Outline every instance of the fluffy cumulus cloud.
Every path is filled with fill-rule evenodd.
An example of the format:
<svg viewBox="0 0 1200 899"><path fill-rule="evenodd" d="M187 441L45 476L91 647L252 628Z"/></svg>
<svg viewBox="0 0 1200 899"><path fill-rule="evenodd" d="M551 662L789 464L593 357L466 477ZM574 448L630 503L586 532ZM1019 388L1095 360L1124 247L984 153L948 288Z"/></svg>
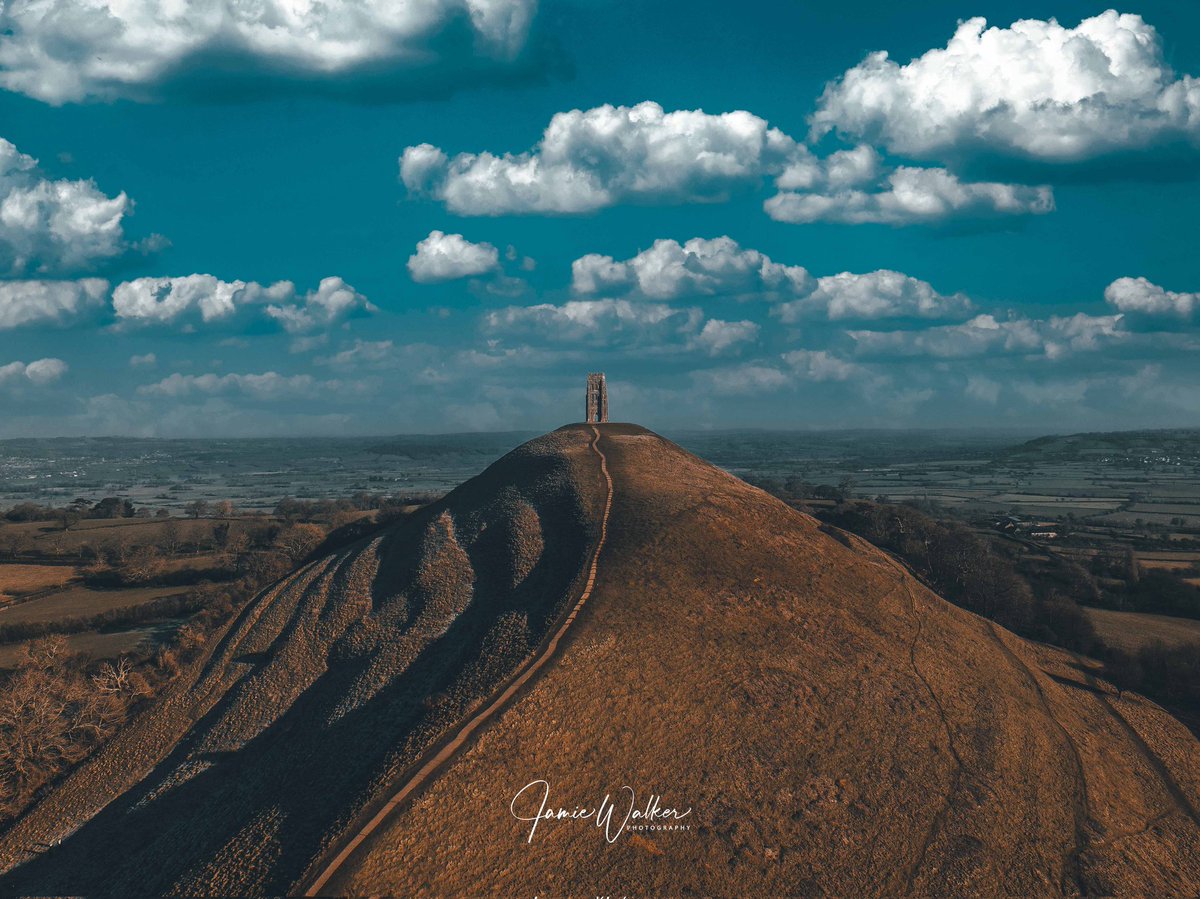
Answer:
<svg viewBox="0 0 1200 899"><path fill-rule="evenodd" d="M667 239L656 240L652 247L627 260L618 261L608 256L589 254L572 263L572 287L575 293L585 295L637 295L653 299L668 300L684 296L762 294L796 295L809 292L815 283L805 268L777 263L756 250L743 248L729 236L712 239L694 238L682 243Z"/></svg>
<svg viewBox="0 0 1200 899"><path fill-rule="evenodd" d="M780 192L764 205L769 215L780 221L906 224L936 222L948 219L1040 214L1053 210L1051 189L990 182L964 182L945 170L904 166L888 171L873 149L865 145L818 158L799 142L747 110L712 115L699 110L666 111L657 103L645 102L632 107L604 106L555 114L536 148L521 154L462 153L452 157L428 143L406 148L400 162L401 177L411 195L441 200L451 212L466 215L537 214L582 214L624 203L667 204L722 201L737 191L758 188L770 177Z"/></svg>
<svg viewBox="0 0 1200 899"><path fill-rule="evenodd" d="M1200 293L1175 292L1167 290L1142 277L1123 277L1111 283L1105 290L1105 300L1120 312L1152 316L1159 316L1189 319L1200 306Z"/></svg>
<svg viewBox="0 0 1200 899"><path fill-rule="evenodd" d="M265 316L276 321L289 332L298 333L329 326L357 313L374 311L375 307L341 278L331 277L322 280L317 289L300 294L291 281L280 281L268 286L239 280L227 282L205 273L178 277L142 278L120 284L113 290L112 305L119 322L129 325L172 324L197 318L204 324L231 318L243 307L260 306Z"/></svg>
<svg viewBox="0 0 1200 899"><path fill-rule="evenodd" d="M44 358L29 363L13 362L0 366L0 387L25 385L44 386L58 381L68 370L68 366L63 360L55 358Z"/></svg>
<svg viewBox="0 0 1200 899"><path fill-rule="evenodd" d="M0 330L33 324L65 324L104 304L109 286L106 280L89 278L73 281L25 280L0 281Z"/></svg>
<svg viewBox="0 0 1200 899"><path fill-rule="evenodd" d="M714 115L698 110L666 111L656 102L644 102L632 107L607 105L587 110L574 110L554 115L535 149L520 154L464 153L451 157L438 148L427 144L406 148L400 162L401 178L411 194L429 196L445 203L450 211L464 215L496 215L514 213L581 214L623 203L679 203L723 200L735 190L759 185L765 177L779 174L808 152L800 144L759 117L743 110Z"/></svg>
<svg viewBox="0 0 1200 899"><path fill-rule="evenodd" d="M270 81L330 82L356 73L403 85L403 73L440 72L447 78L463 77L462 69L485 71L517 63L527 39L537 0L377 0L262 0L250 3L208 0L181 3L170 0L75 0L67 4L19 0L4 4L0 17L0 86L54 104L88 99L153 98L167 85L217 72Z"/></svg>
<svg viewBox="0 0 1200 899"><path fill-rule="evenodd" d="M439 230L435 230L416 245L416 252L408 259L407 267L413 280L422 283L434 283L489 274L499 271L500 266L498 248L488 243L473 243L457 233L447 234Z"/></svg>
<svg viewBox="0 0 1200 899"><path fill-rule="evenodd" d="M760 326L753 322L744 320L735 322L725 321L718 319L709 319L692 341L692 346L702 349L712 356L722 355L739 348L744 345L753 343L757 339L760 332Z"/></svg>
<svg viewBox="0 0 1200 899"><path fill-rule="evenodd" d="M672 239L657 239L651 247L626 260L591 253L572 262L572 289L576 295L667 302L678 299L717 296L765 299L782 321L791 325L803 319L864 320L895 318L950 319L968 316L974 307L969 298L959 292L944 296L924 281L896 271L881 270L864 274L842 273L815 279L804 266L783 264L754 249L744 248L728 236L711 239L693 237L682 244Z"/></svg>
<svg viewBox="0 0 1200 899"><path fill-rule="evenodd" d="M891 60L886 52L873 53L826 88L811 123L816 136L834 130L844 136L882 145L894 153L921 158L955 160L982 152L1039 161L1072 162L1181 142L1196 144L1200 136L1200 79L1176 75L1165 62L1159 34L1138 15L1108 10L1071 28L1052 20L1020 20L1008 28L990 27L982 17L962 22L945 48L933 49L903 66Z"/></svg>
<svg viewBox="0 0 1200 899"><path fill-rule="evenodd" d="M792 186L767 200L764 207L768 215L779 222L802 223L825 221L853 224L871 223L897 225L939 222L963 218L982 219L1045 214L1054 210L1053 191L1047 186L1029 186L992 182L964 182L946 169L900 166L886 172L874 148L864 145L832 154L826 163L790 173L778 180L778 187Z"/></svg>
<svg viewBox="0 0 1200 899"><path fill-rule="evenodd" d="M123 192L112 198L102 193L91 180L51 180L43 174L34 158L22 153L10 142L0 137L0 271L11 275L54 274L89 269L128 250L122 221L133 205Z"/></svg>
<svg viewBox="0 0 1200 899"><path fill-rule="evenodd" d="M279 301L270 303L266 309L266 315L278 322L290 333L299 333L329 327L355 315L378 311L376 307L340 277L328 277L321 280L317 289L298 295L293 288L291 294Z"/></svg>
<svg viewBox="0 0 1200 899"><path fill-rule="evenodd" d="M640 354L700 354L711 357L736 355L758 340L762 326L749 320L733 321L707 317L700 308L674 306L669 303L608 298L570 301L560 305L512 306L487 313L484 318L484 330L489 336L489 353L469 353L461 359L474 367L500 361L507 366L539 356L570 354L581 347L636 351Z"/></svg>
<svg viewBox="0 0 1200 899"><path fill-rule="evenodd" d="M1034 319L1018 316L1001 319L992 314L980 314L961 324L939 326L920 331L849 331L860 354L868 356L926 356L949 359L1008 354L1059 359L1072 354L1100 350L1129 336L1122 326L1122 315L1095 316L1079 313L1072 316L1055 316L1045 319Z"/></svg>
<svg viewBox="0 0 1200 899"><path fill-rule="evenodd" d="M132 323L172 323L189 313L196 312L205 323L232 317L240 306L273 300L282 301L294 296L295 286L285 281L266 287L255 282L236 281L226 282L206 273L178 277L147 277L119 284L113 292L113 308L118 319Z"/></svg>
<svg viewBox="0 0 1200 899"><path fill-rule="evenodd" d="M864 274L842 273L817 279L814 288L807 296L779 304L775 311L784 322L792 323L805 318L822 318L832 320L864 320L894 318L946 319L967 314L973 308L970 299L961 293L941 295L928 283L900 272L887 269Z"/></svg>

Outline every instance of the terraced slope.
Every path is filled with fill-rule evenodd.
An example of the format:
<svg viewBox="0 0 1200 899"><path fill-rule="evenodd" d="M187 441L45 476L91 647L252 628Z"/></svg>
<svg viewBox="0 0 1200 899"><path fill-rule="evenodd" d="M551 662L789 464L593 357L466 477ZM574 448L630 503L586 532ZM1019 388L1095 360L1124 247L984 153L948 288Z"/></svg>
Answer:
<svg viewBox="0 0 1200 899"><path fill-rule="evenodd" d="M1081 659L1022 639L940 600L877 549L819 524L639 427L598 425L613 489L607 534L588 599L537 676L329 869L360 825L529 663L585 593L607 494L589 425L565 428L520 448L438 505L381 538L310 565L259 599L186 684L0 840L6 869L0 892L252 894L307 890L324 871L326 895L914 895L918 896L1195 895L1200 889L1200 743L1174 719L1139 697L1114 693ZM517 821L509 805L522 787L540 779L549 786L552 806L593 805L629 784L640 808L655 793L666 807L691 808L687 830L624 832L611 843L587 820ZM29 857L30 842L67 834L60 848Z"/></svg>
<svg viewBox="0 0 1200 899"><path fill-rule="evenodd" d="M376 538L310 564L257 598L214 649L158 707L140 719L0 840L3 867L24 861L0 881L0 895L26 891L99 895L204 894L239 895L285 891L367 803L469 710L507 680L578 597L601 515L606 486L589 443L591 431L555 432L521 447L435 505ZM61 838L63 844L47 852L31 853Z"/></svg>

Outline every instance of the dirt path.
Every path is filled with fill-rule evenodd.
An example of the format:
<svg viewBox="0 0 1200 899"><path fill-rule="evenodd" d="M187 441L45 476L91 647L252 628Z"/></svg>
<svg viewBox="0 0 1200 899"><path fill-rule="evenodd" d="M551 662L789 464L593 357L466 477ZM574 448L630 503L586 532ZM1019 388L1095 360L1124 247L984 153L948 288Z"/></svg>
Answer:
<svg viewBox="0 0 1200 899"><path fill-rule="evenodd" d="M599 537L591 561L587 581L579 599L545 646L542 652L517 673L504 690L465 724L452 740L431 751L433 753L401 787L333 857L303 892L305 897L320 896L322 890L345 862L394 810L430 781L438 772L464 745L472 734L499 712L509 701L553 656L560 642L593 592L599 559L607 538L607 528L613 500L613 482L608 470L606 457L599 447L600 435L598 428L591 426L594 436L589 448L599 457L601 473L606 483L606 498L600 525Z"/></svg>

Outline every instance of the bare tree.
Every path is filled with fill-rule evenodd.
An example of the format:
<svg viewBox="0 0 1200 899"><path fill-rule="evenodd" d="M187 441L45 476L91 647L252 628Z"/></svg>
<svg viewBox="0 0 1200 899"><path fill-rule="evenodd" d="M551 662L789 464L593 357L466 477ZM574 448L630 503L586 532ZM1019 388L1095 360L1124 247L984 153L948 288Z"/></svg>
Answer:
<svg viewBox="0 0 1200 899"><path fill-rule="evenodd" d="M195 519L209 515L209 503L205 500L199 498L188 503L185 507L185 513L190 517Z"/></svg>
<svg viewBox="0 0 1200 899"><path fill-rule="evenodd" d="M182 536L181 529L178 522L173 518L167 518L164 522L160 531L160 541L164 551L171 555L177 553L182 541Z"/></svg>
<svg viewBox="0 0 1200 899"><path fill-rule="evenodd" d="M294 564L299 563L321 543L325 536L324 532L318 525L302 523L291 526L282 531L276 539L275 544L276 549L282 553Z"/></svg>
<svg viewBox="0 0 1200 899"><path fill-rule="evenodd" d="M64 664L67 659L66 644L61 639L33 641L21 653L32 664L9 676L0 689L0 770L5 774L0 780L0 814L13 815L26 805L38 788L89 754L96 745L112 733L124 719L127 708L127 695L100 691L74 667ZM124 676L127 683L132 682L132 675L127 671Z"/></svg>

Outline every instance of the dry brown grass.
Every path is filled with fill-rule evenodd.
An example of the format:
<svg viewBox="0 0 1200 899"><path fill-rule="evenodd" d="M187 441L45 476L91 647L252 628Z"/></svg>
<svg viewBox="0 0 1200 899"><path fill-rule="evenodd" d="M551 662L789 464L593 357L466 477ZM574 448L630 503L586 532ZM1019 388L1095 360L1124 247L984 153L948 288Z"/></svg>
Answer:
<svg viewBox="0 0 1200 899"><path fill-rule="evenodd" d="M1117 696L1077 658L1018 638L931 595L882 553L854 537L835 539L801 514L637 427L601 425L616 496L595 592L546 671L416 801L389 819L337 875L329 892L414 896L503 895L1193 895L1200 891L1200 745L1177 721L1135 695ZM579 425L540 438L383 536L316 561L260 596L154 712L139 719L0 839L0 865L12 866L31 844L75 830L61 845L0 877L0 893L285 894L372 795L381 795L508 675L578 588L603 493L588 429ZM693 811L688 832L646 833L610 845L586 823L544 822L533 843L508 810L514 793L541 777L561 804L593 803L624 785Z"/></svg>
<svg viewBox="0 0 1200 899"><path fill-rule="evenodd" d="M1128 696L1114 713L1094 692L1089 673L1067 654L1027 643L930 595L869 546L851 536L849 547L818 530L813 522L638 430L609 426L605 446L617 486L609 549L602 558L597 591L563 657L538 685L423 795L376 834L330 886L331 892L437 896L468 892L496 895L1041 895L1083 892L1163 895L1193 892L1200 883L1200 833L1192 809L1200 799L1200 746L1182 726L1147 702ZM606 845L592 827L568 822L543 823L533 844L507 807L516 790L537 777L547 779L562 805L592 802L626 784L694 809L692 830Z"/></svg>
<svg viewBox="0 0 1200 899"><path fill-rule="evenodd" d="M79 575L78 571L74 566L58 565L15 564L0 564L0 602L12 597L36 592L64 585Z"/></svg>
<svg viewBox="0 0 1200 899"><path fill-rule="evenodd" d="M1189 642L1200 643L1200 621L1160 615L1089 608L1085 612L1093 623L1100 638L1106 643L1128 652L1133 652L1157 640L1172 645Z"/></svg>
<svg viewBox="0 0 1200 899"><path fill-rule="evenodd" d="M1153 569L1174 571L1191 569L1195 567L1196 562L1189 560L1139 559L1138 564L1141 569Z"/></svg>
<svg viewBox="0 0 1200 899"><path fill-rule="evenodd" d="M113 610L128 608L163 597L179 595L184 591L177 587L155 587L103 590L96 590L78 586L19 603L0 609L0 624L7 624L52 622L63 619L89 617Z"/></svg>

